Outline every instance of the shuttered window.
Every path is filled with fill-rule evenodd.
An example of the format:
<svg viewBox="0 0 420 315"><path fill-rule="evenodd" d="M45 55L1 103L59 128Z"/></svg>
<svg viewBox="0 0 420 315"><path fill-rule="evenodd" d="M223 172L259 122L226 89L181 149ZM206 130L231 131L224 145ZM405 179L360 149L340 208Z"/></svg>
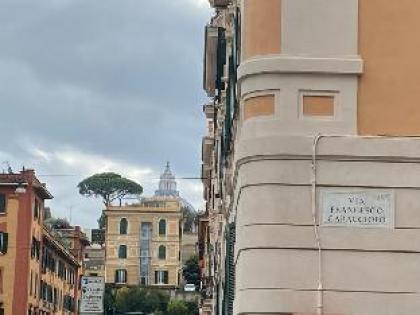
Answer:
<svg viewBox="0 0 420 315"><path fill-rule="evenodd" d="M160 245L162 246L159 246L158 253L158 258L163 260L166 259L166 247L164 245Z"/></svg>
<svg viewBox="0 0 420 315"><path fill-rule="evenodd" d="M124 269L119 269L115 271L115 283L119 284L123 283L127 283L127 271Z"/></svg>
<svg viewBox="0 0 420 315"><path fill-rule="evenodd" d="M226 233L226 247L225 270L225 275L224 298L224 304L223 306L224 310L223 314L233 315L233 304L235 296L235 262L234 264L235 256L234 258L236 235L236 227L235 223L230 223L227 228Z"/></svg>
<svg viewBox="0 0 420 315"><path fill-rule="evenodd" d="M0 232L0 254L6 254L8 249L8 233L2 232Z"/></svg>
<svg viewBox="0 0 420 315"><path fill-rule="evenodd" d="M6 212L6 195L4 194L0 194L0 214Z"/></svg>
<svg viewBox="0 0 420 315"><path fill-rule="evenodd" d="M159 222L159 227L158 225L159 231L159 235L162 236L166 235L166 220L162 219Z"/></svg>
<svg viewBox="0 0 420 315"><path fill-rule="evenodd" d="M164 284L168 284L168 271L155 271L155 284L163 285Z"/></svg>
<svg viewBox="0 0 420 315"><path fill-rule="evenodd" d="M122 218L120 221L120 234L122 235L126 235L128 232L128 222L126 218Z"/></svg>
<svg viewBox="0 0 420 315"><path fill-rule="evenodd" d="M126 259L127 257L127 246L125 245L120 245L119 248L118 254L118 258L122 259Z"/></svg>

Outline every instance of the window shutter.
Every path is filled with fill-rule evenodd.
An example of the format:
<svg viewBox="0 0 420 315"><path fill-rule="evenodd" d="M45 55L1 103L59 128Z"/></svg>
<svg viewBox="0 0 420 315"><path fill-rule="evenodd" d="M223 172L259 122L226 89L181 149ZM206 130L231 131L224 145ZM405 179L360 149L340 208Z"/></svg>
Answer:
<svg viewBox="0 0 420 315"><path fill-rule="evenodd" d="M158 253L158 258L161 259L166 259L166 247L164 245L160 245L162 246L159 246Z"/></svg>
<svg viewBox="0 0 420 315"><path fill-rule="evenodd" d="M158 271L155 271L155 284L158 284Z"/></svg>
<svg viewBox="0 0 420 315"><path fill-rule="evenodd" d="M226 231L226 247L225 270L225 275L224 298L224 314L233 315L233 304L235 296L235 268L234 259L235 251L236 231L236 227L235 223L230 223Z"/></svg>
<svg viewBox="0 0 420 315"><path fill-rule="evenodd" d="M164 272L164 279L163 280L164 284L168 284L168 271L164 271L163 274Z"/></svg>
<svg viewBox="0 0 420 315"><path fill-rule="evenodd" d="M125 245L121 245L119 246L119 250L118 257L121 259L126 259L127 257L127 246Z"/></svg>
<svg viewBox="0 0 420 315"><path fill-rule="evenodd" d="M0 213L5 213L6 211L6 198L5 194L0 194Z"/></svg>
<svg viewBox="0 0 420 315"><path fill-rule="evenodd" d="M126 218L122 218L120 221L120 234L122 235L126 235L128 232L128 222Z"/></svg>
<svg viewBox="0 0 420 315"><path fill-rule="evenodd" d="M159 222L158 226L159 230L159 235L162 236L166 235L166 220L162 219Z"/></svg>
<svg viewBox="0 0 420 315"><path fill-rule="evenodd" d="M8 247L8 233L0 232L0 253L5 254L7 253Z"/></svg>
<svg viewBox="0 0 420 315"><path fill-rule="evenodd" d="M221 91L225 89L225 85L223 81L224 73L224 67L226 63L226 46L225 29L223 28L219 28L218 31L218 37L217 58L217 65L216 86L217 91L218 89L218 94L219 100L221 95Z"/></svg>

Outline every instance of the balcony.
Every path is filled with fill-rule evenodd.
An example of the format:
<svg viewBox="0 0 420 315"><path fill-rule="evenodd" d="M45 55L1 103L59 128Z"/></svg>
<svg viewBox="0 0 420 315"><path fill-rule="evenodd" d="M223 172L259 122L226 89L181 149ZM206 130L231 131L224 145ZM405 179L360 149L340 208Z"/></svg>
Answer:
<svg viewBox="0 0 420 315"><path fill-rule="evenodd" d="M212 120L214 120L215 116L215 108L214 104L210 103L203 105L203 111L207 119Z"/></svg>
<svg viewBox="0 0 420 315"><path fill-rule="evenodd" d="M213 149L214 147L214 139L211 137L210 137L206 136L208 137L203 137L202 144L202 161L204 165L208 167L211 166Z"/></svg>
<svg viewBox="0 0 420 315"><path fill-rule="evenodd" d="M205 31L205 41L204 64L203 87L209 97L214 97L215 95L216 84L217 66L217 59L218 37L218 28L213 26L207 25Z"/></svg>
<svg viewBox="0 0 420 315"><path fill-rule="evenodd" d="M202 181L205 187L210 187L211 179L211 168L209 165L203 164L202 166L202 170L201 175ZM206 197L205 195L204 197Z"/></svg>

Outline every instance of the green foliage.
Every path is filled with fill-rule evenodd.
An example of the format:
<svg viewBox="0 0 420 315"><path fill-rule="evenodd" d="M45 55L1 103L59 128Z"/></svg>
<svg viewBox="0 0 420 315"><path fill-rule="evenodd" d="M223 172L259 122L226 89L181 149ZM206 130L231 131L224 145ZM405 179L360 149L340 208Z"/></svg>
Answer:
<svg viewBox="0 0 420 315"><path fill-rule="evenodd" d="M139 195L144 191L141 185L118 174L114 173L99 173L101 174L96 174L85 179L78 184L79 193L87 197L101 197L105 206L111 205L113 201L117 200L121 201L125 196L130 195Z"/></svg>
<svg viewBox="0 0 420 315"><path fill-rule="evenodd" d="M116 299L116 295L113 288L111 286L107 285L105 286L104 299L104 307L105 311L111 310L115 308Z"/></svg>
<svg viewBox="0 0 420 315"><path fill-rule="evenodd" d="M168 315L189 315L187 303L181 300L171 300L168 305L167 312Z"/></svg>
<svg viewBox="0 0 420 315"><path fill-rule="evenodd" d="M200 284L200 271L198 257L197 255L193 255L187 260L185 265L183 269L183 274L184 278L187 283L194 284L197 286Z"/></svg>
<svg viewBox="0 0 420 315"><path fill-rule="evenodd" d="M132 312L136 311L146 313L144 314L158 313L160 312L164 314L167 308L169 297L167 294L161 291L138 287L132 288L122 288L117 291L115 298L115 302L114 306L118 312Z"/></svg>
<svg viewBox="0 0 420 315"><path fill-rule="evenodd" d="M104 213L102 213L100 217L97 221L99 229L105 229L106 225L106 217Z"/></svg>
<svg viewBox="0 0 420 315"><path fill-rule="evenodd" d="M115 310L116 314L122 314L126 312L141 312L145 314L166 315L197 315L199 314L197 302L187 302L180 300L173 300L169 301L169 296L166 292L161 290L142 287L132 287L116 288L106 284L104 299L105 312Z"/></svg>
<svg viewBox="0 0 420 315"><path fill-rule="evenodd" d="M199 310L198 303L196 302L192 302L192 301L190 302L186 302L186 303L188 310L188 315L199 315Z"/></svg>
<svg viewBox="0 0 420 315"><path fill-rule="evenodd" d="M66 218L57 218L51 217L43 222L49 229L57 230L64 229L68 229L72 228L72 227L69 222Z"/></svg>

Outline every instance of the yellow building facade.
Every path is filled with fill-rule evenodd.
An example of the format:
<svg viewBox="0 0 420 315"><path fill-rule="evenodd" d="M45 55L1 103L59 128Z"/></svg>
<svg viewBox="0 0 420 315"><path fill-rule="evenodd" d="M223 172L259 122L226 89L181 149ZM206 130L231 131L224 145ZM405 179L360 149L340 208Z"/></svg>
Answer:
<svg viewBox="0 0 420 315"><path fill-rule="evenodd" d="M176 200L170 200L162 198L153 198L144 200L140 204L118 207L110 207L104 212L107 218L106 239L106 254L105 265L106 283L112 283L118 285L127 285L132 286L139 285L152 286L175 287L179 286L181 269L180 256L180 247L182 236L180 225L182 218L180 203Z"/></svg>

